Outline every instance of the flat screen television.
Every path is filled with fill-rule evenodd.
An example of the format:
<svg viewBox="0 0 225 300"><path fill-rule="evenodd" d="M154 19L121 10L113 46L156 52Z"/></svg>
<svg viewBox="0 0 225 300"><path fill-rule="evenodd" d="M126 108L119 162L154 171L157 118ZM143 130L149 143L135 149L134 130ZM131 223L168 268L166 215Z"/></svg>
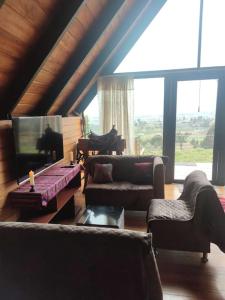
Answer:
<svg viewBox="0 0 225 300"><path fill-rule="evenodd" d="M15 156L16 170L16 174L18 183L25 180L28 176L30 170L34 171L35 174L55 163L60 160L64 158L63 147L62 120L61 116L37 116L33 117L16 117L12 118L12 125L14 138L15 150L16 158Z"/></svg>

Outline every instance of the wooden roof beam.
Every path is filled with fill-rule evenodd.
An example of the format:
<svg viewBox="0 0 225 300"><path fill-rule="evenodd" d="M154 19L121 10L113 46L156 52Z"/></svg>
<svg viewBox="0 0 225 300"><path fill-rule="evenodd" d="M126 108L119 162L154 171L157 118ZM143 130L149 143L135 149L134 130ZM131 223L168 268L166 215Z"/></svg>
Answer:
<svg viewBox="0 0 225 300"><path fill-rule="evenodd" d="M135 30L132 30L128 35L122 42L119 48L116 52L111 58L109 62L107 62L101 72L101 76L108 75L112 74L116 69L124 58L125 58L129 51L147 27L158 13L167 0L161 0L159 1L155 1L151 4L150 9L145 10L142 16L135 26ZM96 95L97 93L97 84L95 83L88 92L80 104L75 109L76 113L80 113L84 111L89 104Z"/></svg>
<svg viewBox="0 0 225 300"><path fill-rule="evenodd" d="M29 83L31 82L36 73L39 69L46 58L59 40L61 35L67 26L70 22L77 10L84 0L78 0L74 1L58 1L58 5L57 5L53 16L51 16L51 20L47 27L42 32L40 36L30 49L27 54L20 66L15 73L13 78L7 88L0 96L1 102L0 119L7 119L19 101Z"/></svg>
<svg viewBox="0 0 225 300"><path fill-rule="evenodd" d="M79 66L89 52L95 44L98 39L104 31L108 24L114 16L124 2L124 0L115 0L113 1L109 1L108 5L105 7L101 13L101 17L97 19L91 28L83 38L78 47L74 52L74 53L71 57L66 63L62 70L54 81L52 85L48 88L47 92L43 95L42 100L39 104L34 110L31 114L37 114L41 115L43 114L47 114L54 102L57 97Z"/></svg>
<svg viewBox="0 0 225 300"><path fill-rule="evenodd" d="M156 0L152 1L148 1L135 1L135 3L117 31L113 34L110 40L97 57L87 73L80 82L65 100L61 107L58 109L57 114L67 115L67 114L73 105L76 100L98 72L102 66L107 60L109 56L113 53L114 49L123 41L127 33L132 25L138 17L141 14L148 8L150 12L153 8L153 4L154 2L154 7L158 7L157 13L162 6L166 0L162 0L158 1ZM148 25L146 24L142 31L138 34L140 35L146 27ZM93 96L93 91L89 93ZM141 20L146 23L142 17ZM133 43L135 43L137 37L136 37ZM148 18L148 24L150 21Z"/></svg>

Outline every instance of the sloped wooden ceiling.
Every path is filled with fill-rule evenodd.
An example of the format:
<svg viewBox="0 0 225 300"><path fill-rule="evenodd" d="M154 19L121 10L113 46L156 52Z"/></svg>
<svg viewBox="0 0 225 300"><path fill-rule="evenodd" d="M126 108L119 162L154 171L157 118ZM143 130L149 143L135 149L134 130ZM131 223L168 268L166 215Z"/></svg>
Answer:
<svg viewBox="0 0 225 300"><path fill-rule="evenodd" d="M83 1L36 0L6 0L1 7L0 12L0 30L2 38L0 64L1 73L5 83L1 86L0 95L1 107L0 112L1 118L6 118L7 114L11 113L14 107L19 101L22 94L44 60L54 46L67 25Z"/></svg>
<svg viewBox="0 0 225 300"><path fill-rule="evenodd" d="M142 32L157 13L166 0L79 0L5 0L0 9L0 118L5 119L19 115L72 114L76 111L82 111L88 104L96 92L96 81L99 75L112 73Z"/></svg>

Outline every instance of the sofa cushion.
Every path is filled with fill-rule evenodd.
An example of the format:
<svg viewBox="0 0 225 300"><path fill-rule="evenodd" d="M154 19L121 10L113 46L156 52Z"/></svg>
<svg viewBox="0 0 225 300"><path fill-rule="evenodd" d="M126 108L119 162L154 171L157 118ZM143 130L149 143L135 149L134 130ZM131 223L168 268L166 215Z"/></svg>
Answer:
<svg viewBox="0 0 225 300"><path fill-rule="evenodd" d="M111 182L113 181L112 174L112 168L113 170L112 164L100 164L96 163L95 166L93 181L96 183L106 183Z"/></svg>
<svg viewBox="0 0 225 300"><path fill-rule="evenodd" d="M153 180L153 164L150 162L140 162L138 163L134 163L133 169L132 182L136 184L151 184Z"/></svg>
<svg viewBox="0 0 225 300"><path fill-rule="evenodd" d="M87 183L86 189L93 189L110 190L114 190L127 191L149 190L153 190L153 186L151 185L138 185L128 182L123 181L122 183L121 181L115 182L111 182L100 184L93 181L95 180L89 180L88 185Z"/></svg>
<svg viewBox="0 0 225 300"><path fill-rule="evenodd" d="M89 156L85 163L85 167L88 172L92 177L94 176L95 164L99 163L102 164L106 164L111 163L113 166L112 176L114 181L132 181L133 169L134 163L149 162L153 163L154 159L154 156L136 156L116 155L99 155L95 156Z"/></svg>
<svg viewBox="0 0 225 300"><path fill-rule="evenodd" d="M138 185L128 182L120 182L122 181L117 182L101 184L94 183L89 181L87 185L85 190L85 194L86 204L95 205L104 205L124 207L125 209L132 210L143 210L147 211L149 206L150 202L154 195L154 190L152 185Z"/></svg>

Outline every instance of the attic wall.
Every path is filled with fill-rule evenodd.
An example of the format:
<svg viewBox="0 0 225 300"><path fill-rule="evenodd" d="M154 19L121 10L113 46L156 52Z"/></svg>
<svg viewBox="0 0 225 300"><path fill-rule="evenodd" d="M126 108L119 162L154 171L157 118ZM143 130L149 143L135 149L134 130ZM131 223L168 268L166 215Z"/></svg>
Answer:
<svg viewBox="0 0 225 300"><path fill-rule="evenodd" d="M17 210L14 210L7 205L6 200L7 195L10 191L14 190L17 186L16 180L14 179L13 170L16 166L13 165L13 149L12 126L11 121L0 121L0 221L12 221L17 220L19 214ZM67 118L63 118L63 127L64 149L64 159L66 162L69 161L69 152L74 150L75 143L81 135L81 121L79 117L69 117Z"/></svg>

